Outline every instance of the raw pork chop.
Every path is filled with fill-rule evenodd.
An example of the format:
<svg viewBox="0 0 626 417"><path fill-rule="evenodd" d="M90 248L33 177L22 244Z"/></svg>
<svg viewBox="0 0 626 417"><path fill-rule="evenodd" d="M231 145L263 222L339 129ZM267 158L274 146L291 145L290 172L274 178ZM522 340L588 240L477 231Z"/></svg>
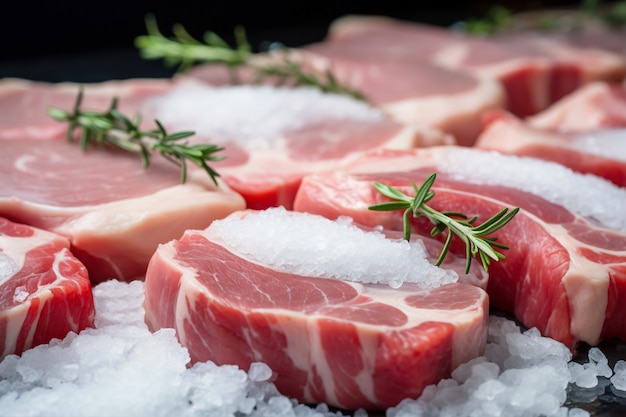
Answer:
<svg viewBox="0 0 626 417"><path fill-rule="evenodd" d="M339 105L337 100L317 92L317 106L309 105L311 100L297 94L287 98L287 93L233 89L212 89L203 84L185 81L135 79L86 85L81 109L103 111L107 109L114 97L118 98L118 109L130 119L141 114L144 129L154 129L154 118L160 119L169 131L194 130L199 133L192 141L217 143L226 147L226 160L215 164L226 184L242 194L251 208L261 208L282 205L290 208L301 177L305 174L333 168L339 159L356 152L380 147L401 148L449 143L455 140L438 129L403 124L387 119L376 109L350 111L355 105L346 99ZM2 80L0 84L0 105L5 101L7 110L0 117L0 139L50 139L66 137L67 124L57 122L45 113L49 105L71 111L80 86L74 83L55 84L30 82L19 80Z"/></svg>
<svg viewBox="0 0 626 417"><path fill-rule="evenodd" d="M0 108L4 109L0 115L0 139L16 139L20 140L31 138L40 139L66 137L66 126L57 122L47 114L47 108L52 105L69 111L73 107L80 86L75 83L49 83L7 78L0 80ZM119 97L119 110L130 117L134 117L138 108L144 100L153 95L161 94L171 88L171 80L165 80L133 79L135 80L111 81L84 85L83 109L102 111L106 110L109 106L113 97Z"/></svg>
<svg viewBox="0 0 626 417"><path fill-rule="evenodd" d="M606 179L621 187L626 187L626 127L619 129L604 129L581 132L560 133L536 128L509 114L492 114L484 130L477 140L476 147L522 156L528 156L560 163L577 172L593 174Z"/></svg>
<svg viewBox="0 0 626 417"><path fill-rule="evenodd" d="M69 251L69 242L61 236L28 226L14 223L0 217L0 361L8 354L20 354L26 350L37 345L47 343L54 338L63 339L69 331L78 332L87 327L91 327L95 316L93 298L87 270Z"/></svg>
<svg viewBox="0 0 626 417"><path fill-rule="evenodd" d="M377 253L371 256L370 244L379 247L380 241L370 233L364 233L356 239L367 239L367 245L327 236L327 225L308 231L306 236L299 236L297 223L305 216L319 222L320 217L285 211L279 222L291 222L286 231L271 229L268 236L262 231L271 213L282 209L269 209L262 213L236 213L226 218L230 223L216 231L223 221L218 221L204 231L187 231L181 239L160 246L150 263L146 276L145 297L146 321L151 329L173 327L194 361L212 360L220 364L235 364L244 369L258 361L267 363L274 372L274 382L283 394L305 402L322 402L348 409L383 409L395 405L403 398L416 398L426 385L436 383L459 364L481 354L486 339L487 299L485 292L476 286L454 281L444 285L432 284L425 287L418 282L406 282L396 290L383 282L369 283L349 280L342 272L363 271L362 279L368 280L373 276L394 274L417 256L405 250L384 253L403 259L395 262ZM246 231L244 238L262 252L277 245L276 238L289 247L273 261L260 261L262 255L250 252L233 242L240 234L238 224L254 215L260 218L253 226L242 226ZM298 248L303 240L311 245L303 258ZM321 277L319 269L326 269L342 278ZM437 274L449 275L450 271L428 265ZM385 245L409 244L400 239ZM290 272L291 268L298 270L310 269L310 273Z"/></svg>
<svg viewBox="0 0 626 417"><path fill-rule="evenodd" d="M600 82L594 82L586 85L555 103L545 110L526 119L535 128L566 132L587 131L596 129L618 127L626 127L626 85L618 85Z"/></svg>
<svg viewBox="0 0 626 417"><path fill-rule="evenodd" d="M214 220L246 206L242 197L225 186L215 187L204 171L194 170L185 185L179 184L180 176L178 168L158 156L154 157L150 167L144 171L137 156L96 148L83 152L77 144L69 144L64 140L24 140L0 140L0 215L15 221L55 232L69 238L73 254L86 265L93 283L112 278L127 280L143 277L150 257L159 243L178 237L188 228L204 228Z"/></svg>
<svg viewBox="0 0 626 417"><path fill-rule="evenodd" d="M243 195L249 208L258 209L281 205L290 208L301 179L306 174L334 170L341 160L364 151L380 148L406 149L435 144L451 143L454 139L436 129L418 127L392 121L376 108L346 96L328 94L309 88L278 88L270 86L237 86L215 87L187 80L180 82L169 92L146 102L142 110L143 115L158 119L171 130L193 130L198 134L191 141L206 141L224 146L226 159L215 165L225 182L233 189Z"/></svg>
<svg viewBox="0 0 626 417"><path fill-rule="evenodd" d="M623 56L606 51L581 48L553 39L536 38L530 39L518 37L499 40L489 40L476 38L433 26L379 17L348 16L337 20L331 26L327 42L319 45L321 49L326 49L347 56L360 56L378 60L413 62L430 62L444 67L463 71L477 76L495 79L502 83L507 93L509 110L519 116L528 116L546 108L551 103L587 82L595 80L617 81L623 79L626 72L626 64Z"/></svg>
<svg viewBox="0 0 626 417"><path fill-rule="evenodd" d="M434 66L426 62L411 63L366 59L362 57L346 57L341 51L335 53L331 50L312 45L307 48L290 52L289 58L300 63L305 69L322 77L330 70L337 81L363 94L369 103L382 110L393 119L403 123L409 123L437 128L455 137L457 142L462 145L472 145L480 131L482 114L486 110L506 107L506 97L500 84L491 79L473 77L469 74ZM228 84L230 79L226 68L212 65L193 68L185 75L216 85ZM240 71L239 79L251 83L254 78L249 74ZM452 107L449 102L455 103Z"/></svg>
<svg viewBox="0 0 626 417"><path fill-rule="evenodd" d="M378 152L355 162L343 172L306 177L295 200L295 209L323 215L330 218L345 215L353 217L355 221L369 226L380 225L390 229L402 230L402 212L369 212L367 206L385 200L372 186L372 182L378 181L399 187L407 193L412 193L411 180L419 183L434 171L438 174L433 190L436 194L431 206L441 211L455 211L478 217L480 223L504 207L521 207L520 213L497 234L500 242L511 247L505 252L506 258L490 266L488 288L491 304L498 309L511 312L527 327L537 327L545 334L573 348L578 340L594 345L605 338L616 337L626 339L626 218L622 215L626 203L626 191L597 177L578 174L560 165L531 158L523 158L478 150L453 147L443 147L401 152ZM412 227L423 233L430 230L431 225L415 221ZM459 241L452 249L463 254L466 248Z"/></svg>

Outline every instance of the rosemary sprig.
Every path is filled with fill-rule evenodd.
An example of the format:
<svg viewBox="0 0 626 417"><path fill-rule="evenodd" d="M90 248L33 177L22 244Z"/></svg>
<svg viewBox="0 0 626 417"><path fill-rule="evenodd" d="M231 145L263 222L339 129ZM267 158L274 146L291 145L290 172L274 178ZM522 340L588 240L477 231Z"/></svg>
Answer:
<svg viewBox="0 0 626 417"><path fill-rule="evenodd" d="M240 83L236 72L236 68L247 67L253 71L257 83L271 76L277 77L280 84L289 81L296 86L307 86L316 88L327 93L343 94L364 101L365 97L361 92L340 84L329 70L323 76L305 72L298 63L287 58L288 48L282 46L275 51L283 54L282 59L253 60L252 49L247 39L245 31L242 26L237 26L234 33L236 46L232 47L214 32L209 31L204 34L202 41L198 40L191 36L183 26L179 24L173 26L173 37L165 37L159 30L154 15L147 15L146 20L147 35L139 36L135 39L135 45L139 48L141 56L147 59L163 59L169 65L179 65L178 71L183 71L196 63L225 64L229 69L232 84Z"/></svg>
<svg viewBox="0 0 626 417"><path fill-rule="evenodd" d="M485 17L481 19L469 19L464 24L464 31L473 35L483 36L492 35L499 31L503 27L512 21L513 17L513 12L509 9L505 7L496 5L490 8L487 12Z"/></svg>
<svg viewBox="0 0 626 417"><path fill-rule="evenodd" d="M563 32L579 32L589 20L599 22L610 28L618 28L626 26L626 0L615 1L603 6L600 0L581 0L577 9L572 10L573 14L567 13L563 14L558 10L550 11L534 22L525 22L521 20L519 14L505 7L496 5L490 8L483 19L470 19L458 25L465 33L482 36L492 35L504 30L511 26L521 25L530 29L535 29L546 32L558 31Z"/></svg>
<svg viewBox="0 0 626 417"><path fill-rule="evenodd" d="M251 48L249 44L243 27L237 26L234 32L236 45L233 49L227 42L214 32L210 31L206 32L203 37L204 43L191 36L183 26L179 24L174 25L173 30L174 37L169 38L162 35L153 15L147 15L145 20L146 24L147 35L138 36L135 40L135 44L139 49L143 58L150 59L164 59L167 65L179 65L178 71L184 71L196 62L213 63L222 63L234 68L245 64L251 55Z"/></svg>
<svg viewBox="0 0 626 417"><path fill-rule="evenodd" d="M450 248L453 234L457 236L466 244L466 273L470 272L471 260L478 255L486 272L491 261L498 261L505 257L498 249L506 250L508 247L497 242L497 237L484 237L501 229L517 214L519 208L510 209L505 208L480 225L475 225L476 217L470 219L464 214L456 212L438 212L426 204L436 195L431 189L436 177L434 172L419 187L412 181L412 186L415 192L415 197L408 196L396 188L377 182L372 185L380 193L394 201L371 205L368 209L376 211L385 211L404 210L403 219L404 239L410 240L411 230L409 218L411 214L414 218L425 217L432 221L433 227L430 234L434 237L449 229L441 253L436 262L437 266L441 265Z"/></svg>
<svg viewBox="0 0 626 417"><path fill-rule="evenodd" d="M333 74L329 69L322 78L315 74L308 74L304 72L299 64L289 59L285 59L280 63L276 63L261 65L247 64L256 71L259 81L268 76L274 76L279 78L279 85L294 79L296 85L314 87L326 93L332 93L346 95L361 101L365 101L366 99L363 93L359 91L343 85L338 82Z"/></svg>
<svg viewBox="0 0 626 417"><path fill-rule="evenodd" d="M185 183L187 176L187 162L189 161L204 169L216 185L219 174L207 164L207 161L219 161L225 157L214 155L225 148L210 144L202 144L190 145L180 141L195 134L192 130L168 134L160 122L155 120L157 128L153 130L141 130L139 126L142 119L139 115L132 121L117 110L118 98L113 98L108 110L102 112L80 110L83 98L83 91L81 87L71 113L56 107L48 107L48 114L56 120L69 123L66 140L73 142L78 135L81 149L85 150L92 143L102 146L108 144L127 151L140 154L143 167L148 169L152 151L157 151L165 158L181 168L181 183ZM76 130L80 131L79 135L75 134Z"/></svg>

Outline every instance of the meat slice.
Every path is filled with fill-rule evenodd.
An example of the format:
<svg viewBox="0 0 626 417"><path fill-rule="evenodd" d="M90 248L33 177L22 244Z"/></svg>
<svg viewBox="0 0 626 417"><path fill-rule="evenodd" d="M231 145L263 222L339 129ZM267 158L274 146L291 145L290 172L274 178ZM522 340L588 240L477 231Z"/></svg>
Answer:
<svg viewBox="0 0 626 417"><path fill-rule="evenodd" d="M127 280L143 277L150 257L159 243L178 237L188 228L204 228L213 220L245 207L244 199L224 185L217 188L203 171L193 170L186 184L181 186L179 168L156 156L148 169L143 169L137 156L93 147L83 153L77 144L69 144L63 140L0 140L0 215L12 220L57 233L69 239L73 253L88 268L93 284L111 278Z"/></svg>
<svg viewBox="0 0 626 417"><path fill-rule="evenodd" d="M391 241L378 233L361 231L356 225L343 226L320 217L278 209L264 211L236 213L204 230L187 231L182 238L160 246L151 261L146 275L145 292L146 321L152 330L172 326L194 361L212 360L220 364L235 364L246 370L252 362L265 362L274 372L274 381L281 393L304 402L321 402L347 409L386 409L404 399L417 397L426 385L436 383L459 364L481 354L485 344L488 302L485 291L473 285L447 280L448 284L407 282L396 288L376 279L402 271L424 275L426 280L434 274L450 278L454 273L433 266L417 268L411 265L419 257L406 249L411 246L402 239ZM301 236L299 223L312 221L306 236ZM354 235L336 239L336 229L344 228ZM241 228L245 229L244 244L238 243ZM383 257L371 247L386 248Z"/></svg>
<svg viewBox="0 0 626 417"><path fill-rule="evenodd" d="M69 251L69 242L61 236L28 226L15 223L0 217L0 360L10 354L19 354L37 345L47 343L54 338L62 339L70 332L78 332L94 324L94 304L87 270Z"/></svg>
<svg viewBox="0 0 626 417"><path fill-rule="evenodd" d="M333 168L338 160L351 154L380 147L407 148L454 142L454 138L435 128L415 126L396 122L387 118L377 110L344 97L338 98L307 89L307 93L293 94L276 89L232 88L216 89L190 80L148 80L137 79L84 85L83 110L106 111L114 97L118 98L118 109L130 119L140 114L144 129L155 129L154 119L161 121L170 132L195 130L198 134L191 141L197 143L208 142L225 146L225 161L215 164L227 184L244 196L249 207L258 208L282 205L290 208L301 177L305 174ZM67 124L57 122L45 113L48 105L71 111L80 87L74 83L49 84L15 80L3 80L0 84L0 106L5 99L8 110L0 118L0 139L54 139L66 137Z"/></svg>
<svg viewBox="0 0 626 417"><path fill-rule="evenodd" d="M511 247L505 253L506 259L490 265L488 291L492 307L513 313L526 327L536 327L544 334L564 343L573 349L579 340L594 345L606 338L616 337L626 339L624 320L626 316L626 224L622 215L626 202L626 191L597 177L578 174L558 164L479 150L454 147L441 147L410 151L374 153L332 174L310 176L304 179L294 205L295 209L335 218L340 215L351 216L357 222L370 226L381 225L387 229L398 230L402 227L402 212L374 212L366 208L385 199L372 187L372 182L379 181L413 194L411 180L419 183L434 171L438 173L433 190L436 194L430 205L441 211L461 212L478 217L480 223L504 207L521 207L518 215L497 234L500 242ZM411 224L415 231L423 233L429 231L432 225L416 221ZM466 247L457 240L451 249L463 254Z"/></svg>
<svg viewBox="0 0 626 417"><path fill-rule="evenodd" d="M215 164L226 184L245 197L248 208L259 209L280 205L290 208L301 179L306 174L332 170L344 159L365 151L380 148L406 149L454 142L453 138L434 128L422 128L389 120L380 110L360 101L342 95L326 94L311 88L281 88L269 86L236 86L214 87L187 80L178 82L174 89L145 103L142 112L147 117L159 119L170 130L193 130L198 134L190 141L215 143L225 147L225 160Z"/></svg>
<svg viewBox="0 0 626 417"><path fill-rule="evenodd" d="M587 82L595 80L617 81L623 79L626 72L626 64L623 56L611 52L577 47L555 39L516 37L511 36L504 39L480 39L433 26L380 17L347 16L336 21L331 25L327 42L323 47L348 56L362 56L372 59L411 62L430 62L441 66L500 81L506 90L509 110L519 116L528 116L546 108L553 102Z"/></svg>
<svg viewBox="0 0 626 417"><path fill-rule="evenodd" d="M593 82L582 87L555 103L545 110L527 119L528 123L534 127L549 130L567 132L579 132L607 128L626 127L626 85L620 85L601 82Z"/></svg>
<svg viewBox="0 0 626 417"><path fill-rule="evenodd" d="M7 78L0 80L0 107L4 110L0 116L0 139L44 139L66 137L66 126L57 122L47 114L47 108L52 105L69 111L74 105L79 88L78 84L69 82L63 83L56 83L36 82L19 79ZM84 84L83 109L105 111L109 106L113 97L119 97L119 110L131 118L135 116L142 102L151 96L163 93L171 87L171 80L143 79L135 79L120 81L109 81L101 83Z"/></svg>
<svg viewBox="0 0 626 417"><path fill-rule="evenodd" d="M477 140L476 147L521 156L528 156L559 163L577 172L596 175L610 181L619 186L626 187L626 128L601 129L582 132L559 132L540 129L509 114L502 113L490 115L490 120L486 125L484 130ZM589 116L590 124L594 124L592 115ZM565 129L572 124L566 123L562 125ZM586 119L582 116L583 124Z"/></svg>
<svg viewBox="0 0 626 417"><path fill-rule="evenodd" d="M338 82L363 94L369 103L380 109L392 119L400 122L435 128L452 135L460 145L472 145L481 129L482 114L487 110L506 107L506 99L504 91L500 84L491 79L474 77L469 74L435 66L427 62L413 63L375 59L368 59L364 57L345 56L341 50L334 51L323 43L292 51L288 56L292 61L299 62L303 68L324 78L329 70ZM184 75L215 85L230 84L228 69L212 66L198 66ZM253 82L253 75L240 71L239 79L246 82ZM452 100L455 106L448 105ZM274 78L268 82L277 82Z"/></svg>

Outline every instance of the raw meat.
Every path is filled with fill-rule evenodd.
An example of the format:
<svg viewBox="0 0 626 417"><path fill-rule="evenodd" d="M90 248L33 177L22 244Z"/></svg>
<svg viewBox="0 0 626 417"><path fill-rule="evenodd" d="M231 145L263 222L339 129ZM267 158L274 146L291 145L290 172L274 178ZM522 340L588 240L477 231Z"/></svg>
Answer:
<svg viewBox="0 0 626 417"><path fill-rule="evenodd" d="M78 332L93 325L95 313L92 292L87 270L69 251L69 241L61 236L28 226L15 223L0 217L0 360L10 354L19 354L37 345L47 343L54 338L62 339L70 332Z"/></svg>
<svg viewBox="0 0 626 417"><path fill-rule="evenodd" d="M509 110L519 116L528 116L546 108L553 102L582 85L593 80L620 81L626 73L626 64L623 56L611 52L581 48L552 39L536 38L530 39L518 37L499 40L476 38L433 26L396 20L382 17L347 16L336 21L331 26L327 42L321 45L325 49L348 56L359 56L379 60L411 62L428 62L481 77L491 78L500 81L506 90Z"/></svg>
<svg viewBox="0 0 626 417"><path fill-rule="evenodd" d="M188 228L204 228L213 220L245 207L243 198L222 184L218 189L203 171L193 169L186 184L181 186L179 169L159 156L154 157L150 167L144 170L138 156L93 147L83 153L77 144L69 144L63 140L2 140L0 158L0 215L12 220L57 233L68 238L74 255L87 266L93 284L111 278L127 280L143 277L149 259L159 243L178 237Z"/></svg>
<svg viewBox="0 0 626 417"><path fill-rule="evenodd" d="M481 128L481 118L484 111L496 108L503 108L506 104L506 97L500 84L491 79L479 78L453 70L437 67L426 62L410 63L344 56L342 51L335 52L321 44L290 52L289 58L293 61L299 62L306 70L324 77L329 70L340 83L362 93L372 105L381 109L393 119L400 122L433 127L454 136L458 144L465 145L473 144ZM230 79L226 68L212 65L193 68L185 75L216 85L230 84ZM239 79L252 82L253 78L251 74L240 72ZM454 101L454 106L449 105L450 101Z"/></svg>
<svg viewBox="0 0 626 417"><path fill-rule="evenodd" d="M555 103L545 110L527 119L530 125L537 128L556 131L569 132L587 131L604 128L626 127L626 85L618 85L601 82L593 82L582 87Z"/></svg>
<svg viewBox="0 0 626 417"><path fill-rule="evenodd" d="M200 83L181 80L148 80L136 79L86 85L82 109L105 111L114 97L118 97L119 111L131 118L141 114L144 129L155 129L154 119L161 121L170 132L194 130L199 133L190 142L208 142L223 145L227 148L222 154L227 159L215 164L225 183L243 195L249 208L260 208L282 205L290 208L301 177L305 174L333 168L338 160L352 153L379 147L404 148L450 143L455 139L437 129L403 124L389 120L377 114L373 117L354 117L338 111L336 116L327 111L324 117L316 116L314 111L301 111L302 103L298 104L298 95L274 105L276 94L248 91L239 94L235 89L214 89ZM73 83L56 84L31 82L20 80L3 80L0 84L0 104L9 109L0 116L0 139L53 139L66 137L67 124L56 121L46 114L47 106L55 106L69 111L73 107L80 85ZM285 119L284 112L294 117L283 131L273 130L271 139L261 136L279 121Z"/></svg>
<svg viewBox="0 0 626 417"><path fill-rule="evenodd" d="M509 114L504 113L494 114L489 116L489 121L476 144L476 148L495 150L504 153L522 156L528 156L555 162L562 164L577 172L593 174L606 179L621 187L626 187L626 128L616 129L604 129L581 132L560 133L536 128ZM582 124L587 120L594 124L591 114L589 120L581 116ZM571 122L560 125L567 129L573 126Z"/></svg>
<svg viewBox="0 0 626 417"><path fill-rule="evenodd" d="M344 172L305 177L293 208L334 218L340 215L351 216L357 222L370 226L381 225L392 230L402 230L402 212L373 212L366 207L385 199L372 188L372 182L378 181L399 187L407 193L413 192L409 182L421 182L432 172L438 173L434 188L436 195L430 205L441 211L461 212L478 217L480 223L504 207L521 207L520 213L505 227L497 233L500 242L511 247L505 253L507 258L491 265L488 290L492 307L513 313L526 327L536 327L544 334L564 343L572 349L579 340L594 345L605 338L618 337L626 340L624 321L626 314L626 225L622 213L626 203L626 191L596 177L577 174L558 164L473 149L463 149L456 147L442 147L400 152L376 152L346 167ZM414 231L427 232L431 226L427 221L414 221ZM457 240L452 250L464 254L465 246Z"/></svg>
<svg viewBox="0 0 626 417"><path fill-rule="evenodd" d="M171 130L194 130L197 134L191 141L216 143L225 147L225 160L215 164L225 182L246 199L248 208L259 209L275 206L290 208L301 179L306 174L335 169L342 159L351 157L360 152L380 148L406 149L454 142L453 138L434 128L422 128L393 121L383 115L379 110L359 101L344 96L325 94L310 88L295 89L266 86L239 86L213 87L186 79L169 92L146 102L141 113L158 119Z"/></svg>
<svg viewBox="0 0 626 417"><path fill-rule="evenodd" d="M321 402L347 409L382 409L395 405L403 399L417 397L426 385L436 383L458 365L482 353L486 337L488 299L483 289L460 282L425 288L416 283L405 283L397 290L383 283L373 284L291 273L232 248L212 226L205 230L187 231L181 239L160 246L148 267L145 290L146 321L151 329L174 327L183 346L188 348L193 361L211 360L219 364L235 364L246 370L252 362L265 362L274 372L274 381L281 393L304 402ZM314 230L306 238L314 242L323 241L322 231ZM250 239L263 242L264 238L250 231ZM235 213L229 217L250 215L245 213ZM329 245L326 256L334 249ZM271 247L273 242L259 244Z"/></svg>
<svg viewBox="0 0 626 417"><path fill-rule="evenodd" d="M36 82L19 79L4 78L0 82L0 107L3 111L0 115L0 139L48 139L65 137L67 126L56 121L47 114L48 106L54 106L70 111L74 105L79 88L79 83L54 83ZM108 108L113 97L119 97L119 110L131 118L135 116L142 102L151 96L160 94L171 88L172 84L171 80L134 79L122 81L111 81L83 85L84 93L82 108L88 110L104 111Z"/></svg>

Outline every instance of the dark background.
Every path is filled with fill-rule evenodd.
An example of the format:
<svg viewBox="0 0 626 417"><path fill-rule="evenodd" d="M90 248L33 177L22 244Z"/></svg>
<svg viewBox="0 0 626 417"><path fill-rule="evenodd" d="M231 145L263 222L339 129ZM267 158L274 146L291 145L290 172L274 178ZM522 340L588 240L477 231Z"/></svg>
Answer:
<svg viewBox="0 0 626 417"><path fill-rule="evenodd" d="M79 1L35 2L19 0L9 8L5 8L0 19L0 78L13 77L55 82L62 81L91 82L120 78L169 76L174 72L160 61L148 61L141 58L133 44L134 38L145 33L144 17L149 13L154 14L163 34L170 35L173 23L181 23L193 36L200 37L206 30L212 30L230 41L235 25L242 24L255 51L265 41L279 41L289 46L297 46L322 40L332 19L349 14L387 15L392 17L444 26L469 18L481 18L495 3L515 10L522 10L580 4L573 1L471 1L465 2L442 0L429 2L389 0L367 1L329 1L325 0L285 2L267 1L194 1L182 0L160 1L100 1L87 0Z"/></svg>

